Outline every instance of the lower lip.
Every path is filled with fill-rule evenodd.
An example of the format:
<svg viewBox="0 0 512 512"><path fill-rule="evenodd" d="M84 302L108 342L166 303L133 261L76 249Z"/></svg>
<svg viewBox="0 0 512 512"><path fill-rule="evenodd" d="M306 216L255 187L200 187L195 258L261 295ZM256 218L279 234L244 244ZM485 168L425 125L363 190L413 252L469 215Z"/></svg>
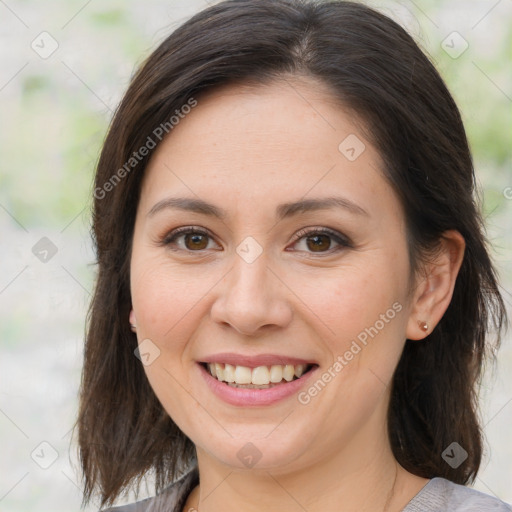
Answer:
<svg viewBox="0 0 512 512"><path fill-rule="evenodd" d="M198 364L202 375L211 391L221 399L229 404L237 406L268 406L285 399L296 393L307 384L312 374L316 371L318 367L313 368L301 377L292 381L269 388L257 389L238 388L229 386L215 378L200 364Z"/></svg>

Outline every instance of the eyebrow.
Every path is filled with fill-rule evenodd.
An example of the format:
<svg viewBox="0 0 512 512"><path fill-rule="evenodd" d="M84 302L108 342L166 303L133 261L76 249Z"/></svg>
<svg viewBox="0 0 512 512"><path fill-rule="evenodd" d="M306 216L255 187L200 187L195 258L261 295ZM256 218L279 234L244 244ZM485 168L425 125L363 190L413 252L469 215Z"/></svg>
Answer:
<svg viewBox="0 0 512 512"><path fill-rule="evenodd" d="M354 214L358 215L369 216L368 212L360 206L346 198L335 196L330 197L307 199L281 204L276 207L276 218L280 220L294 216L301 213L338 208L344 209ZM195 198L177 197L170 197L157 202L150 210L147 215L149 218L166 209L176 209L214 217L224 220L228 217L228 212L224 209L200 199Z"/></svg>

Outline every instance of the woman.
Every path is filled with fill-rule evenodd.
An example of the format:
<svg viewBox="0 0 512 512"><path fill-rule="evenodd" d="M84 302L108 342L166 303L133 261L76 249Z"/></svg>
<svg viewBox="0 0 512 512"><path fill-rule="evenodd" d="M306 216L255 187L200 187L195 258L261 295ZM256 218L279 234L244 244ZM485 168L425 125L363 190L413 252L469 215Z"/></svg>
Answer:
<svg viewBox="0 0 512 512"><path fill-rule="evenodd" d="M117 511L253 511L423 511L512 510L506 503L463 486L476 478L482 454L481 427L477 421L476 387L490 344L488 332L505 324L505 311L483 237L480 214L475 204L472 160L458 109L434 67L404 30L385 16L355 2L231 1L205 9L170 35L148 59L135 76L113 120L97 167L93 225L100 269L88 324L78 427L86 502L98 491L102 506L109 506L131 485L137 489L143 475L154 475L157 496Z"/></svg>

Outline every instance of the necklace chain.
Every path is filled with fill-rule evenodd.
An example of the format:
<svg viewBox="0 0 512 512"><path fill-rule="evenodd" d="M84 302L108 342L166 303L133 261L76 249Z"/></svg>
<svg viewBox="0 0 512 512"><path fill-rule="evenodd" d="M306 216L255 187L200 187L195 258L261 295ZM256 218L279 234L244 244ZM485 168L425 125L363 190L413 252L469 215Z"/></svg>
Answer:
<svg viewBox="0 0 512 512"><path fill-rule="evenodd" d="M383 512L389 512L388 510L391 502L394 496L396 483L398 474L398 469L396 465L395 466L395 475L394 479L393 484L389 493L383 509Z"/></svg>

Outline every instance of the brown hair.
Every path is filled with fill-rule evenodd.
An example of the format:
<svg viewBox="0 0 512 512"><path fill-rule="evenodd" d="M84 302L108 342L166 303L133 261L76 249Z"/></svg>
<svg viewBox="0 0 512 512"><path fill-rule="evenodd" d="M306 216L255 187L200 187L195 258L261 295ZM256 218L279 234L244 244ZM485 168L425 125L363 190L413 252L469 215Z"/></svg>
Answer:
<svg viewBox="0 0 512 512"><path fill-rule="evenodd" d="M407 342L394 376L388 419L391 445L397 461L410 472L428 478L440 476L462 484L475 479L482 455L481 430L477 416L476 392L485 358L491 353L487 334L494 327L497 331L496 348L507 316L486 247L481 217L475 201L475 180L469 147L459 111L438 72L410 36L393 20L363 5L344 1L230 0L205 9L173 32L147 59L133 79L111 123L96 170L92 234L97 248L98 277L89 313L77 427L81 463L85 481L84 504L98 491L102 505L110 504L131 485L138 489L142 476L151 470L155 476L157 493L184 471L195 459L194 446L169 417L151 389L140 361L133 355L138 343L127 322L131 305L129 273L132 236L141 183L151 152L138 151L155 139L155 129L164 126L171 132L170 117L203 91L232 82L268 82L290 74L310 77L328 86L334 97L350 107L371 131L369 135L385 162L385 175L400 197L406 216L411 265L415 270L446 230L457 229L465 239L466 250L450 306L425 343ZM455 440L469 453L466 461L456 469L445 463L440 454Z"/></svg>

